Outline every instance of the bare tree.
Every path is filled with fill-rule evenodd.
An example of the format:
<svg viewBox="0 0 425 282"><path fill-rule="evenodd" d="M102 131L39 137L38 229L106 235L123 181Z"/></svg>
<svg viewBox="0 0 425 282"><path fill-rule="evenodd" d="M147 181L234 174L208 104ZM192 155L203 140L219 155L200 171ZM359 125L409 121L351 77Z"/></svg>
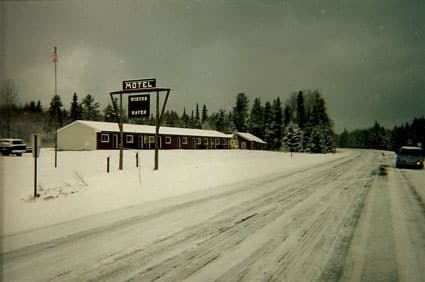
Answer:
<svg viewBox="0 0 425 282"><path fill-rule="evenodd" d="M11 124L13 120L17 106L18 100L18 96L16 88L14 84L11 80L5 80L2 84L0 92L0 116L2 117L0 120L0 136L5 136L10 137L12 133L12 128Z"/></svg>

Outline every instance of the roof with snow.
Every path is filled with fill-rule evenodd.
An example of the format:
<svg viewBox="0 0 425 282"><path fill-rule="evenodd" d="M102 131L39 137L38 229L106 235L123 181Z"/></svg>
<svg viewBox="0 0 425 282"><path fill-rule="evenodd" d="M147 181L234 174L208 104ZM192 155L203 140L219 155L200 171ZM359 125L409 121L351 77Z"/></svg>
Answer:
<svg viewBox="0 0 425 282"><path fill-rule="evenodd" d="M263 144L265 144L267 143L258 137L250 133L236 132L235 133L235 134L248 141L251 141Z"/></svg>
<svg viewBox="0 0 425 282"><path fill-rule="evenodd" d="M232 138L232 137L219 131L198 129L183 128L167 127L161 126L158 134L165 135L194 136L199 137L227 138ZM91 121L81 120L78 120L59 129L58 128L58 132L63 130L76 124L82 124L92 128L97 132L118 132L119 128L117 123L109 122ZM123 131L127 133L155 134L155 126L147 125L143 125L123 123Z"/></svg>

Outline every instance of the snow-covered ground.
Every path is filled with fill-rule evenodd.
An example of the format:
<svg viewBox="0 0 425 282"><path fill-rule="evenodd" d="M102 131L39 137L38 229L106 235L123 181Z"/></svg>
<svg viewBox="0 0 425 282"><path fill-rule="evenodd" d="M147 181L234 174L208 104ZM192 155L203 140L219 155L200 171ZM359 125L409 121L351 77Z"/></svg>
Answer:
<svg viewBox="0 0 425 282"><path fill-rule="evenodd" d="M295 154L292 159L288 153L249 151L162 151L160 155L160 171L153 171L153 152L142 151L142 170L135 169L135 152L125 151L126 171L117 171L117 152L104 151L90 152L60 152L58 169L53 169L53 151L43 150L41 174L42 197L32 201L31 172L25 178L22 170L31 171L32 157L1 159L4 223L6 236L1 236L0 269L0 280L9 281L424 281L425 249L420 247L425 245L425 170L395 169L395 153L369 150L349 150L327 155ZM108 153L114 161L111 174L105 174L105 164Z"/></svg>
<svg viewBox="0 0 425 282"><path fill-rule="evenodd" d="M228 150L178 150L160 151L158 172L153 170L154 151L139 151L140 168L136 168L136 151L124 151L124 171L118 171L118 151L80 151L76 152L66 151L58 152L58 167L54 169L54 151L50 148L42 149L38 163L38 190L41 195L39 199L33 200L34 172L34 160L31 154L26 154L22 157L0 157L1 198L2 214L1 235L7 235L67 221L103 212L189 193L271 175L285 171L289 174L294 171L311 167L344 157L351 153L347 151L324 155L302 154L292 154L262 151ZM108 155L111 161L110 173L106 173L106 164Z"/></svg>

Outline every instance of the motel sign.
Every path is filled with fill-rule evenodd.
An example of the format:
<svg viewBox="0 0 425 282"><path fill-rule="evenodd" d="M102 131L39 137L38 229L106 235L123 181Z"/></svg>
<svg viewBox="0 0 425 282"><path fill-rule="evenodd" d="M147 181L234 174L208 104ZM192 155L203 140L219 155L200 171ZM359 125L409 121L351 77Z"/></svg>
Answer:
<svg viewBox="0 0 425 282"><path fill-rule="evenodd" d="M150 115L150 97L149 93L144 95L134 95L128 96L128 116L129 118L136 117L149 117Z"/></svg>
<svg viewBox="0 0 425 282"><path fill-rule="evenodd" d="M156 86L156 79L152 78L154 79L145 79L133 80L123 81L122 84L122 89L125 90L138 90L142 89L155 88Z"/></svg>

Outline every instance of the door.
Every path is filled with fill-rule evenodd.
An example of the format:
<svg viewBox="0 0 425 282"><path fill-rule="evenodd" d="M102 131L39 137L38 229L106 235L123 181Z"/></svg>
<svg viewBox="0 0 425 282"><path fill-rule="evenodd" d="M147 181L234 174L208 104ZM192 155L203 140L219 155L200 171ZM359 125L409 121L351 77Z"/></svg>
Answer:
<svg viewBox="0 0 425 282"><path fill-rule="evenodd" d="M143 136L142 135L138 137L138 148L143 149Z"/></svg>
<svg viewBox="0 0 425 282"><path fill-rule="evenodd" d="M112 145L113 149L115 149L119 148L119 145L118 134L113 134L113 141Z"/></svg>

